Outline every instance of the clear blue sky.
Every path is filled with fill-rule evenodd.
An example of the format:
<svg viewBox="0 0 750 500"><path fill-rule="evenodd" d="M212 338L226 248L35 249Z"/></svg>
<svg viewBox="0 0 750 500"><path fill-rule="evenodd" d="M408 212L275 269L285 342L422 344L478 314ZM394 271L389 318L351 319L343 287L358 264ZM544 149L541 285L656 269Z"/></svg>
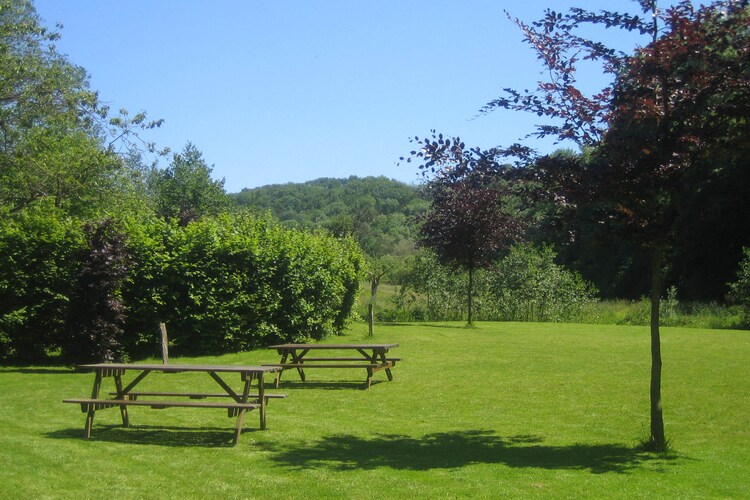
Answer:
<svg viewBox="0 0 750 500"><path fill-rule="evenodd" d="M426 135L433 128L480 147L510 144L531 131L538 117L500 111L474 119L480 107L498 95L503 87L530 88L542 77L534 53L522 43L518 28L505 17L503 10L530 22L540 17L547 6L562 10L572 5L593 9L632 9L637 4L620 0L523 0L285 0L35 0L37 11L50 27L57 22L64 24L58 49L91 74L91 85L113 109L126 108L132 113L146 110L151 118L164 118L163 127L147 137L178 152L189 141L202 151L216 178L224 178L227 192L269 184L307 181L315 178L382 175L409 183L418 181L416 166L397 162L412 149L409 137Z"/></svg>

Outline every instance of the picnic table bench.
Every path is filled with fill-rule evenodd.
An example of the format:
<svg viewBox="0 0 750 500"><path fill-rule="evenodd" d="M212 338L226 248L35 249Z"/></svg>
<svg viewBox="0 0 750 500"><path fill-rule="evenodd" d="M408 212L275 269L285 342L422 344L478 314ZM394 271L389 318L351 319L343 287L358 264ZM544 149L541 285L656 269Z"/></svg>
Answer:
<svg viewBox="0 0 750 500"><path fill-rule="evenodd" d="M120 409L123 426L129 427L128 406L145 406L154 409L160 409L172 407L226 409L229 417L237 417L233 443L237 444L243 428L245 412L258 409L260 416L260 429L266 429L266 406L269 399L286 397L285 395L265 393L263 374L279 371L279 368L271 366L257 366L161 364L100 363L79 365L80 369L95 370L94 382L90 398L71 398L63 400L64 403L80 404L82 412L87 413L84 434L85 439L91 437L92 427L96 411L116 407ZM173 373L191 372L208 374L225 392L220 393L136 391L134 390L143 379L152 372ZM240 374L243 386L241 391L236 392L219 374ZM99 397L103 379L112 377L116 390L109 394L111 398ZM123 375L128 371L139 372L127 385L123 386ZM257 381L257 393L250 393L252 381ZM207 398L230 399L217 401L203 401ZM185 397L190 400L162 398ZM162 399L154 400L148 397L158 397Z"/></svg>
<svg viewBox="0 0 750 500"><path fill-rule="evenodd" d="M394 343L336 344L315 344L292 343L268 346L269 350L274 348L281 357L280 362L275 364L263 364L281 369L276 373L274 387L279 387L283 371L291 369L296 369L302 381L305 381L305 369L312 368L342 368L367 369L365 388L369 388L372 381L373 374L378 371L385 370L389 381L393 380L391 369L401 359L387 355L389 350L398 346L399 344ZM317 353L327 350L346 351L353 351L359 355L345 356L325 356ZM315 356L307 356L312 351L316 352Z"/></svg>

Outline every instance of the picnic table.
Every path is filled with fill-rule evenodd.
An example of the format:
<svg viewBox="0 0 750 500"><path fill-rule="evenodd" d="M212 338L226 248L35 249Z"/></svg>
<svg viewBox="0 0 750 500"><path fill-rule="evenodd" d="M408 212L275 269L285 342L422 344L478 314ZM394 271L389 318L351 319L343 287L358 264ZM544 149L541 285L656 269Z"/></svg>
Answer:
<svg viewBox="0 0 750 500"><path fill-rule="evenodd" d="M389 381L394 380L390 369L401 359L386 355L391 348L399 347L397 343L332 344L319 344L290 343L268 346L269 350L274 348L281 357L280 362L276 364L263 364L269 366L280 368L276 375L274 387L278 387L284 370L296 369L302 381L305 381L305 369L312 368L350 368L367 370L367 378L365 382L365 388L370 388L373 374L378 371L385 370ZM320 352L325 350L347 351L354 351L355 355L344 356L328 355L321 355ZM308 356L312 351L316 351L314 356Z"/></svg>
<svg viewBox="0 0 750 500"><path fill-rule="evenodd" d="M96 411L116 407L120 409L123 426L129 427L128 406L145 406L154 409L161 409L171 407L208 408L226 409L229 417L237 417L233 443L237 444L243 428L245 412L258 409L260 416L260 429L266 429L266 407L269 398L282 398L286 395L265 393L263 374L279 371L279 367L267 366L226 366L175 364L150 364L101 363L79 365L79 368L96 371L90 398L74 398L66 399L62 402L80 404L82 412L87 413L84 434L85 439L91 436L93 422ZM136 387L152 372L173 373L191 372L208 374L224 391L215 393L197 392L170 392L136 391ZM243 383L242 390L236 391L222 378L221 374L238 374ZM115 390L109 394L110 398L99 396L104 378L113 378ZM123 376L128 370L137 374L124 386ZM257 393L250 393L252 381L257 381ZM203 401L208 398L220 400ZM175 397L184 399L164 399ZM158 400L150 399L159 396Z"/></svg>

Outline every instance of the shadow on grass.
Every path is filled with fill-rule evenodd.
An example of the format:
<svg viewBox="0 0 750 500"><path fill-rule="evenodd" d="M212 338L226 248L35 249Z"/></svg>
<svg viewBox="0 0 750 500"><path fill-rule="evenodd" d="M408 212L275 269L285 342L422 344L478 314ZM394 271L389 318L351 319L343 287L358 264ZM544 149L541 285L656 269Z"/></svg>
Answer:
<svg viewBox="0 0 750 500"><path fill-rule="evenodd" d="M129 444L152 445L178 447L202 447L217 448L233 446L234 429L226 428L207 428L159 427L144 425L132 425L127 428L118 425L94 426L90 441L99 441ZM46 433L48 437L55 439L77 439L84 440L82 428L69 428ZM254 429L247 429L243 431L243 435L251 433Z"/></svg>
<svg viewBox="0 0 750 500"><path fill-rule="evenodd" d="M370 439L349 435L336 435L325 437L310 444L306 442L293 444L282 450L269 449L273 454L271 459L283 466L302 469L327 468L334 470L369 469L384 467L409 470L452 469L474 464L503 464L509 467L531 467L549 469L587 470L594 474L607 473L625 473L650 460L674 460L674 457L657 456L620 445L594 445L578 444L567 446L549 446L542 444L542 439L534 436L523 436L499 437L491 431L476 430L429 434L420 439L402 435L379 435Z"/></svg>
<svg viewBox="0 0 750 500"><path fill-rule="evenodd" d="M323 381L285 381L283 380L279 386L279 390L284 389L311 389L334 390L363 390L367 388L365 384L361 381L333 381L329 382ZM386 381L374 380L371 383L371 387ZM270 392L277 389L267 387L266 390Z"/></svg>
<svg viewBox="0 0 750 500"><path fill-rule="evenodd" d="M381 323L377 323L376 326L379 327L409 327L430 328L451 329L453 330L458 329L462 329L466 328L466 323L462 324L458 323L454 324L434 323L426 322L415 322L411 323L395 322L385 322Z"/></svg>
<svg viewBox="0 0 750 500"><path fill-rule="evenodd" d="M72 368L13 368L4 368L0 367L0 373L10 373L33 374L72 374L81 373Z"/></svg>

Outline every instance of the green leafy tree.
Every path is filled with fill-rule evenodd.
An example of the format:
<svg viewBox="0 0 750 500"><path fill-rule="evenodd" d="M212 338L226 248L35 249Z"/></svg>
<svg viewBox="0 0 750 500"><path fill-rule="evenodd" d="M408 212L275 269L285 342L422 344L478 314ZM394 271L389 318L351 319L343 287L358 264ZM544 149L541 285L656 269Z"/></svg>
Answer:
<svg viewBox="0 0 750 500"><path fill-rule="evenodd" d="M14 214L0 213L0 359L12 359L25 362L41 362L45 360L48 351L59 348L64 334L70 295L76 274L78 255L85 247L85 238L78 221L66 215L50 203L43 202Z"/></svg>
<svg viewBox="0 0 750 500"><path fill-rule="evenodd" d="M745 322L750 324L750 248L744 248L744 257L740 264L735 281L730 284L730 289L731 299L743 308Z"/></svg>
<svg viewBox="0 0 750 500"><path fill-rule="evenodd" d="M90 89L88 77L84 69L69 62L66 57L56 51L54 43L60 35L44 26L30 0L0 0L0 202L14 211L22 210L38 200L49 198L59 207L73 214L87 215L107 205L107 200L113 198L119 186L118 177L124 166L119 150L139 145L152 150L154 145L145 143L137 136L140 130L159 126L161 121L149 122L144 112L129 118L123 109L117 117L111 117L109 108L100 103L97 93Z"/></svg>
<svg viewBox="0 0 750 500"><path fill-rule="evenodd" d="M157 213L168 220L175 220L183 226L206 215L216 215L228 208L228 199L224 190L224 180L215 180L211 178L212 168L205 161L201 152L192 144L188 143L181 153L174 154L172 161L169 167L162 171L154 171L151 180L151 187L155 201Z"/></svg>

